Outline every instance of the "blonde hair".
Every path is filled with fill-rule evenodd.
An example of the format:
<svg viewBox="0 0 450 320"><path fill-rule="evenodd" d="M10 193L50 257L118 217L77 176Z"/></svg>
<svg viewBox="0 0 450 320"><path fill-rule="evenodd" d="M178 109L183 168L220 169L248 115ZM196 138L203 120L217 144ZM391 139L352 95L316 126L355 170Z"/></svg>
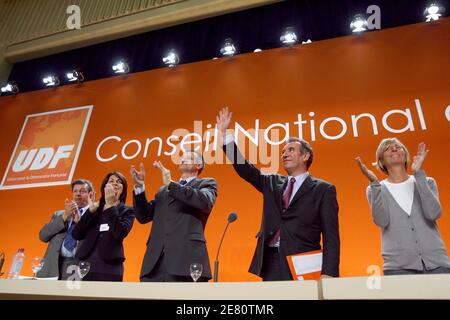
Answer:
<svg viewBox="0 0 450 320"><path fill-rule="evenodd" d="M404 150L406 158L405 165L405 169L407 170L409 163L410 159L409 152L403 143L401 142L396 138L386 138L381 141L377 148L376 153L376 160L377 161L372 164L387 175L388 171L383 162L383 155L386 150L392 145L394 144L398 144Z"/></svg>

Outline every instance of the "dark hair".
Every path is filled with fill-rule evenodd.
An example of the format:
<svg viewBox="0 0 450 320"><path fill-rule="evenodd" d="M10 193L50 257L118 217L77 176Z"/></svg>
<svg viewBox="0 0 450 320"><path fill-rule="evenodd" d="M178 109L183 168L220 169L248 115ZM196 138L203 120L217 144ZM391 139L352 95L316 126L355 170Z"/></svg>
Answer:
<svg viewBox="0 0 450 320"><path fill-rule="evenodd" d="M112 175L116 176L121 180L123 188L122 192L119 198L120 203L124 203L126 202L127 192L127 183L126 179L124 175L117 171L113 171L113 172L108 173L104 179L103 180L100 188L101 194L101 196L99 204L99 207L102 211L106 202L105 201L105 187L109 179Z"/></svg>
<svg viewBox="0 0 450 320"><path fill-rule="evenodd" d="M287 143L299 143L300 145L300 153L303 154L306 152L307 154L308 152L310 156L306 163L307 171L311 165L313 161L313 157L314 155L313 150L310 144L305 140L298 138L294 137L290 137L289 139L288 137Z"/></svg>
<svg viewBox="0 0 450 320"><path fill-rule="evenodd" d="M89 192L92 192L93 190L93 186L91 182L89 180L85 179L75 179L71 184L71 188L73 192L73 190L75 185L87 185L87 188Z"/></svg>

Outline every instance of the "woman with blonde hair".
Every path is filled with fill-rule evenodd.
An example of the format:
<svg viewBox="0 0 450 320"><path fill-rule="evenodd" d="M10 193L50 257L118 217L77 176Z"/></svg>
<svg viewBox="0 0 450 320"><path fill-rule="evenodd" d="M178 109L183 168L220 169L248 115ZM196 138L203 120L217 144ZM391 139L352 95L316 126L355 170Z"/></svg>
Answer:
<svg viewBox="0 0 450 320"><path fill-rule="evenodd" d="M427 177L422 167L428 152L424 143L419 143L417 155L413 157L411 168L413 175L409 175L407 171L410 162L408 149L397 138L388 138L381 141L377 149L375 166L388 177L380 182L375 174L364 165L360 157L355 158L362 173L369 179L370 183L367 189L367 196L374 222L381 228L382 236L382 254L384 261L384 275L425 274L450 273L450 262L445 245L441 237L436 221L440 218L442 211L438 195L437 185L433 178Z"/></svg>

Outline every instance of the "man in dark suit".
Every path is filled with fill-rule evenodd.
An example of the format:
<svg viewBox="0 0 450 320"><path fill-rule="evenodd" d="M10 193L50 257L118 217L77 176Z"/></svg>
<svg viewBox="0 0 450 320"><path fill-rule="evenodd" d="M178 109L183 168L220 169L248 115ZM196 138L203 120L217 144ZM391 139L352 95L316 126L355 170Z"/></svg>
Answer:
<svg viewBox="0 0 450 320"><path fill-rule="evenodd" d="M151 232L147 242L147 247L142 266L140 277L141 281L174 282L186 282L193 281L190 275L190 264L195 263L200 263L204 266L201 278L197 281L206 281L212 278L204 231L209 216L215 203L217 195L217 182L211 178L198 178L204 167L204 161L202 155L195 151L186 151L181 159L179 167L181 178L176 182L171 180L171 173L159 162L155 161L153 165L162 171L163 185L156 194L154 200L147 201L144 188L145 172L144 166L141 162L140 172L132 166L130 171L135 183L134 194L134 205L136 213L136 219L142 224L153 222Z"/></svg>
<svg viewBox="0 0 450 320"><path fill-rule="evenodd" d="M226 135L226 131L229 127L232 115L226 107L219 112L217 119L217 128L222 134L224 145L224 151L232 162L235 170L239 176L251 184L263 194L264 201L262 223L257 236L258 240L257 245L249 271L267 281L293 280L287 261L287 256L321 249L321 235L323 239L323 256L321 277L339 277L339 268L340 244L338 221L338 206L335 187L329 183L311 176L308 171L313 159L313 151L308 142L297 138L290 138L283 149L281 157L284 169L288 172L288 177L277 174L266 175L246 160L234 142L232 134Z"/></svg>

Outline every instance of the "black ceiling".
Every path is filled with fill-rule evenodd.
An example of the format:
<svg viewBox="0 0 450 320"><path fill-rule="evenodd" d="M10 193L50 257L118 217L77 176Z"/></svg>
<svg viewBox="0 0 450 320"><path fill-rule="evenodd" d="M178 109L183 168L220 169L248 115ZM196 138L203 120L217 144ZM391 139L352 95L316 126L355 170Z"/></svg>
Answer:
<svg viewBox="0 0 450 320"><path fill-rule="evenodd" d="M294 26L300 41L310 39L314 41L343 36L350 34L349 24L355 14L360 13L365 14L368 6L377 4L381 10L381 25L382 29L420 22L424 21L423 11L429 2L424 0L298 0L282 2L175 26L87 47L14 64L9 80L18 84L22 92L43 89L42 78L49 73L57 74L65 85L63 77L70 69L80 68L84 72L86 81L113 76L111 66L119 59L125 59L130 63L131 72L136 72L163 67L162 58L170 49L175 49L180 57L180 64L209 59L217 56L225 38L231 37L240 53L252 52L255 48L268 49L280 46L279 36L287 26ZM441 0L440 4L446 7L449 0Z"/></svg>

